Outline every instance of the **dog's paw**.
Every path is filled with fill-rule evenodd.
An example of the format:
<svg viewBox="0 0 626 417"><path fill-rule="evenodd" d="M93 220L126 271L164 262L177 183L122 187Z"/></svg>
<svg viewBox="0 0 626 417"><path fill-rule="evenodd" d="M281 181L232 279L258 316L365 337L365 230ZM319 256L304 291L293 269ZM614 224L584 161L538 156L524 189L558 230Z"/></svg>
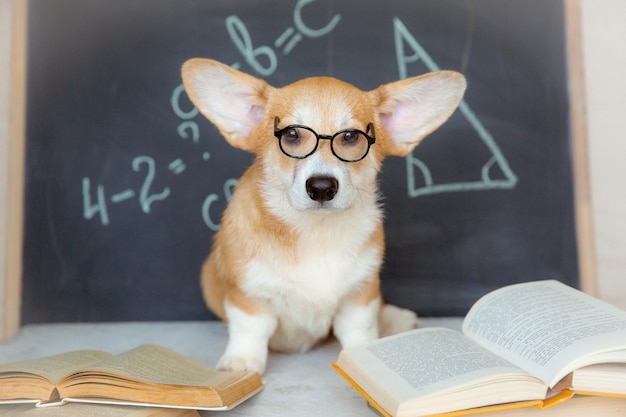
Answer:
<svg viewBox="0 0 626 417"><path fill-rule="evenodd" d="M217 369L227 371L250 371L257 372L261 374L265 371L266 364L265 360L253 357L235 356L230 356L224 355L218 362Z"/></svg>
<svg viewBox="0 0 626 417"><path fill-rule="evenodd" d="M420 325L418 317L416 313L410 310L401 308L393 305L386 304L382 309L379 316L379 332L381 337L387 336L418 328Z"/></svg>

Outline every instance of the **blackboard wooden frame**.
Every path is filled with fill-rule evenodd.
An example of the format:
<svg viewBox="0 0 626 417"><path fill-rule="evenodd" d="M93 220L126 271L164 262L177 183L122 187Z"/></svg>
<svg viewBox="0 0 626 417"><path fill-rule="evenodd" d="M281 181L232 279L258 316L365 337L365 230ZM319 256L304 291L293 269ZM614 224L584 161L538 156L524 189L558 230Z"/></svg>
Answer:
<svg viewBox="0 0 626 417"><path fill-rule="evenodd" d="M8 338L17 332L20 326L20 312L22 269L22 241L24 214L23 194L24 190L25 114L26 86L27 10L27 2L23 0L13 0L13 35L11 59L11 70L12 84L8 163L9 179L7 185L8 202L4 208L7 228L5 254L6 265L1 283L0 310L2 314L0 333L0 340ZM583 60L581 40L581 11L580 0L565 0L568 58L569 86L571 94L570 107L574 169L576 229L577 235L581 289L592 294L596 294L595 248L592 219L586 123L586 106L584 93Z"/></svg>
<svg viewBox="0 0 626 417"><path fill-rule="evenodd" d="M4 246L5 268L0 273L0 312L0 342L16 334L20 327L22 246L25 143L26 94L27 2L23 0L13 0L10 7L12 27L11 34L11 49L8 53L10 65L10 94L9 137L0 139L8 141L8 155L4 156L8 169L7 183L2 185L6 190L7 201L4 207L0 207L0 212L6 220L6 232Z"/></svg>

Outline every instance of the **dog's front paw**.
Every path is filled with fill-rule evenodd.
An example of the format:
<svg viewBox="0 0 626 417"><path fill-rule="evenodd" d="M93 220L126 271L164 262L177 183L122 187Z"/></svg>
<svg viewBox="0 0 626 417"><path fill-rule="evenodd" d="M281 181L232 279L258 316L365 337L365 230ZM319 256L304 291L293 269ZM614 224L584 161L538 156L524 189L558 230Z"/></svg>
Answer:
<svg viewBox="0 0 626 417"><path fill-rule="evenodd" d="M401 308L394 305L386 304L382 309L379 316L379 322L380 336L382 337L391 335L418 328L420 324L416 313L410 310Z"/></svg>
<svg viewBox="0 0 626 417"><path fill-rule="evenodd" d="M238 356L224 355L218 362L217 367L219 370L232 371L250 371L257 372L261 374L265 371L266 364L266 360L264 359L251 356Z"/></svg>

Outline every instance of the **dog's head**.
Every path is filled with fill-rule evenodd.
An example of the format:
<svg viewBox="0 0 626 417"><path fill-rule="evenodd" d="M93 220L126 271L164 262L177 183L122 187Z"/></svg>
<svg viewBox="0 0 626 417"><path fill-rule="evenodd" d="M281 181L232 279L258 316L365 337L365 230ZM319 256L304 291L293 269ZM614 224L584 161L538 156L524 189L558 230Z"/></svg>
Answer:
<svg viewBox="0 0 626 417"><path fill-rule="evenodd" d="M454 111L462 98L466 85L464 77L456 72L442 71L382 85L371 91L365 92L347 83L328 77L307 78L281 88L274 88L264 81L238 71L218 62L204 59L191 59L184 64L182 72L185 87L192 102L213 123L232 146L255 153L263 169L262 185L269 196L275 193L280 197L268 199L284 206L285 198L290 206L298 211L313 210L325 212L353 208L365 199L375 201L377 197L376 177L383 159L388 155L406 156L426 136L442 124Z"/></svg>

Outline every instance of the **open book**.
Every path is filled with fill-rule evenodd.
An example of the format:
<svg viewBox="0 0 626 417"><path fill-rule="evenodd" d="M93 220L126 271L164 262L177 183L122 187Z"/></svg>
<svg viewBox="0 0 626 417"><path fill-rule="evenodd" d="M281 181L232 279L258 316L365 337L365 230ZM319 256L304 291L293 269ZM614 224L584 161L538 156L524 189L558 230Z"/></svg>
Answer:
<svg viewBox="0 0 626 417"><path fill-rule="evenodd" d="M400 416L457 415L533 405L540 408L556 404L577 394L626 397L626 312L556 281L538 281L505 287L487 294L473 305L463 322L463 334L445 328L424 328L377 340L361 346L342 350L334 367L385 416Z"/></svg>
<svg viewBox="0 0 626 417"><path fill-rule="evenodd" d="M35 403L39 407L47 405L74 402L136 405L211 410L228 410L263 389L263 381L257 372L232 372L218 371L161 346L147 344L115 356L98 350L84 350L60 354L47 358L0 364L0 403Z"/></svg>

